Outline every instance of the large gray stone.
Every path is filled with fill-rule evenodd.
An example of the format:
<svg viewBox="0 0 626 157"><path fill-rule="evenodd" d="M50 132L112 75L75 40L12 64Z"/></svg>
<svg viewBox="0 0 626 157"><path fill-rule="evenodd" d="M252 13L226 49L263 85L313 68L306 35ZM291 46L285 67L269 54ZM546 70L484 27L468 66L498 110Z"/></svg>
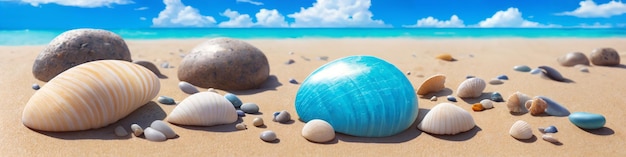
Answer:
<svg viewBox="0 0 626 157"><path fill-rule="evenodd" d="M131 56L128 48L124 40L119 36L109 31L97 29L73 29L65 32L54 38L44 50L39 54L34 63L32 71L34 76L39 80L46 82L50 80L57 75L66 70L77 65L90 61L110 59L119 60L131 61Z"/></svg>

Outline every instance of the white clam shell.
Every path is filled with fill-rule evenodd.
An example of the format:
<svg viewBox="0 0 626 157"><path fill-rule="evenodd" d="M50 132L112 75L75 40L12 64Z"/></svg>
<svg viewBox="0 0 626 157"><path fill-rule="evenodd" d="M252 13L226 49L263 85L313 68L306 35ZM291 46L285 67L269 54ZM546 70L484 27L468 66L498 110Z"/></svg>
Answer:
<svg viewBox="0 0 626 157"><path fill-rule="evenodd" d="M452 135L471 130L471 129L475 127L475 123L470 113L459 107L453 104L449 103L440 103L431 109L425 116L417 128L423 131L434 134L445 134Z"/></svg>
<svg viewBox="0 0 626 157"><path fill-rule="evenodd" d="M175 107L168 117L167 121L171 123L183 125L206 126L211 126L224 124L228 124L236 122L238 117L236 111L234 107L225 97L215 93L206 91L208 92L201 92L191 95L178 104L180 105Z"/></svg>
<svg viewBox="0 0 626 157"><path fill-rule="evenodd" d="M184 93L189 94L194 94L199 92L199 91L196 87L189 83L184 81L180 81L178 85L179 87Z"/></svg>
<svg viewBox="0 0 626 157"><path fill-rule="evenodd" d="M512 126L509 131L509 134L513 137L520 140L523 140L532 138L533 135L531 126L526 122L521 120L517 120Z"/></svg>
<svg viewBox="0 0 626 157"><path fill-rule="evenodd" d="M23 111L22 117L22 121L25 126L33 129L47 131L75 131L99 128L106 126L121 119L140 107L144 105L154 98L158 93L160 89L159 78L151 71L142 66L125 61L113 60L100 60L81 64L65 71L55 77L33 95L27 103Z"/></svg>
<svg viewBox="0 0 626 157"><path fill-rule="evenodd" d="M177 135L172 128L167 125L168 124L160 120L156 120L151 123L150 127L162 133L166 136L166 138L170 139L176 137Z"/></svg>
<svg viewBox="0 0 626 157"><path fill-rule="evenodd" d="M509 96L507 100L507 106L510 112L517 113L524 113L528 112L528 110L525 104L528 100L532 100L533 99L529 96L518 91Z"/></svg>
<svg viewBox="0 0 626 157"><path fill-rule="evenodd" d="M149 127L144 130L144 134L146 139L151 141L155 141L160 142L158 141L163 141L167 140L167 137L161 132L157 130L150 127Z"/></svg>
<svg viewBox="0 0 626 157"><path fill-rule="evenodd" d="M302 129L302 136L309 141L321 143L330 141L334 139L335 137L335 132L332 126L327 122L323 120L318 119L314 119L306 123Z"/></svg>
<svg viewBox="0 0 626 157"><path fill-rule="evenodd" d="M489 109L494 107L493 105L493 101L488 99L484 99L480 101L480 103L485 109Z"/></svg>
<svg viewBox="0 0 626 157"><path fill-rule="evenodd" d="M485 81L479 78L469 78L462 82L459 86L457 90L457 96L461 98L476 98L482 95L483 90L487 87Z"/></svg>

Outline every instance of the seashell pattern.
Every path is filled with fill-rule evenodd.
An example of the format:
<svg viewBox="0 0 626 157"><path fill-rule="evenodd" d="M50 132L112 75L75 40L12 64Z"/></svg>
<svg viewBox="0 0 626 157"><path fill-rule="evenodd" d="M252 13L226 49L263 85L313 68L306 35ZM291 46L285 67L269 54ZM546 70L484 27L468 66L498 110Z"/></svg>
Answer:
<svg viewBox="0 0 626 157"><path fill-rule="evenodd" d="M426 79L421 85L418 89L417 94L420 95L425 95L432 92L437 92L444 89L445 87L445 76L441 74L437 74Z"/></svg>
<svg viewBox="0 0 626 157"><path fill-rule="evenodd" d="M538 97L534 97L536 98L533 98L531 105L528 109L529 109L531 115L535 116L538 115L545 113L545 111L548 105L547 106L547 102L542 99Z"/></svg>
<svg viewBox="0 0 626 157"><path fill-rule="evenodd" d="M565 108L565 107L553 100L544 96L537 96L546 102L547 106L545 113L552 116L567 116L570 114L569 110Z"/></svg>
<svg viewBox="0 0 626 157"><path fill-rule="evenodd" d="M47 131L75 131L99 128L110 124L119 120L150 101L157 95L160 89L159 78L146 68L126 61L112 60L102 60L85 63L71 68L55 77L33 95L27 103L23 111L22 117L22 121L25 126L33 129Z"/></svg>
<svg viewBox="0 0 626 157"><path fill-rule="evenodd" d="M479 78L470 78L465 80L459 85L459 86L457 90L457 96L461 98L476 98L480 96L485 88L486 88L486 84L485 81Z"/></svg>
<svg viewBox="0 0 626 157"><path fill-rule="evenodd" d="M579 64L586 65L590 65L589 59L588 59L584 53L580 52L570 52L565 55L558 58L557 57L557 62L563 66L571 67Z"/></svg>
<svg viewBox="0 0 626 157"><path fill-rule="evenodd" d="M509 131L509 134L513 137L520 140L524 140L532 138L533 134L532 131L532 127L526 122L521 120L517 120L512 126Z"/></svg>
<svg viewBox="0 0 626 157"><path fill-rule="evenodd" d="M471 129L475 127L475 123L470 113L459 107L451 103L440 103L431 109L425 116L422 121L418 124L417 128L425 132L433 134L452 135L471 130Z"/></svg>
<svg viewBox="0 0 626 157"><path fill-rule="evenodd" d="M359 137L381 137L394 135L409 128L416 118L418 113L418 105L416 92L413 86L403 73L395 66L383 60L373 56L350 56L332 61L317 69L302 82L295 99L295 110L302 121L307 122L313 119L321 119L330 123L337 132Z"/></svg>
<svg viewBox="0 0 626 157"><path fill-rule="evenodd" d="M498 92L493 92L491 96L490 95L490 100L497 102L502 102L504 101L502 95Z"/></svg>
<svg viewBox="0 0 626 157"><path fill-rule="evenodd" d="M235 109L231 103L225 98L217 93L209 92L201 92L191 95L185 99L176 106L169 115L167 121L171 123L183 125L206 126L210 126L233 123L237 121L238 116Z"/></svg>
<svg viewBox="0 0 626 157"><path fill-rule="evenodd" d="M335 137L335 132L332 126L327 122L323 120L315 119L306 123L302 129L302 136L306 139L310 141L319 143L326 142L327 142L334 139Z"/></svg>
<svg viewBox="0 0 626 157"><path fill-rule="evenodd" d="M525 105L528 100L532 100L531 99L529 96L518 91L508 97L507 102L507 106L510 112L515 113L524 113L528 112L528 110Z"/></svg>

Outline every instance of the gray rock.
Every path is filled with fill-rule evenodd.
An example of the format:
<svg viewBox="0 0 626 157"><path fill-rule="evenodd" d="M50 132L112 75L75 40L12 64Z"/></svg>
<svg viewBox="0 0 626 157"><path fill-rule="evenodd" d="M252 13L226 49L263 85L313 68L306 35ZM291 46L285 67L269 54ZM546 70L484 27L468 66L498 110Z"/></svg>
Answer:
<svg viewBox="0 0 626 157"><path fill-rule="evenodd" d="M591 62L595 65L606 66L616 66L620 64L620 57L618 53L615 49L611 48L597 48L599 49L595 49L591 52L590 57Z"/></svg>
<svg viewBox="0 0 626 157"><path fill-rule="evenodd" d="M275 134L276 133L270 130L269 130L262 132L260 135L260 139L261 139L266 142L272 142L276 140L277 140L277 135Z"/></svg>
<svg viewBox="0 0 626 157"><path fill-rule="evenodd" d="M291 119L290 113L285 110L282 111L274 113L274 116L273 121L281 123L285 123L290 121Z"/></svg>
<svg viewBox="0 0 626 157"><path fill-rule="evenodd" d="M97 29L73 29L65 32L54 38L38 56L35 60L32 71L34 76L39 80L46 82L62 72L77 65L91 61L109 59L131 61L131 55L125 41L119 36L109 31Z"/></svg>
<svg viewBox="0 0 626 157"><path fill-rule="evenodd" d="M253 103L244 103L244 104L240 106L240 109L246 113L253 114L255 114L259 112L259 106L257 104Z"/></svg>

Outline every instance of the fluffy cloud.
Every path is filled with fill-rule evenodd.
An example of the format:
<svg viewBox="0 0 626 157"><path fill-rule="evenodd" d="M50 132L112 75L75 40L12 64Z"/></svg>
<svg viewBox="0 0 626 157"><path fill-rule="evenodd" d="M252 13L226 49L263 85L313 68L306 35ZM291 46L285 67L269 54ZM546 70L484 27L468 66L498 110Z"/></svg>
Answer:
<svg viewBox="0 0 626 157"><path fill-rule="evenodd" d="M143 17L138 18L142 21L144 21L148 19L144 17Z"/></svg>
<svg viewBox="0 0 626 157"><path fill-rule="evenodd" d="M584 18L596 18L600 17L604 18L608 18L612 16L621 15L626 13L626 4L625 4L621 2L611 1L607 3L598 5L592 0L586 0L579 3L580 7L576 9L573 11L558 13L555 15L563 15L579 17Z"/></svg>
<svg viewBox="0 0 626 157"><path fill-rule="evenodd" d="M301 7L299 12L287 15L287 16L296 20L291 26L294 27L390 27L384 23L382 20L376 20L372 19L373 15L369 9L371 5L371 0L318 0L310 7L305 9Z"/></svg>
<svg viewBox="0 0 626 157"><path fill-rule="evenodd" d="M36 7L41 5L42 4L50 4L52 3L65 6L83 7L88 8L105 7L103 6L110 7L115 4L116 5L122 5L135 3L131 0L19 0L24 3L28 3L31 5Z"/></svg>
<svg viewBox="0 0 626 157"><path fill-rule="evenodd" d="M221 15L229 18L229 20L222 22L217 26L222 27L279 27L287 27L288 25L286 21L284 16L282 15L275 9L272 10L262 9L255 15L257 22L255 23L251 17L247 14L240 14L239 12L228 9L219 15Z"/></svg>
<svg viewBox="0 0 626 157"><path fill-rule="evenodd" d="M186 6L179 0L163 0L164 4L166 5L165 9L161 11L157 17L152 19L153 27L207 27L214 26L216 22L214 18L210 16L204 16L200 14L198 10L190 6Z"/></svg>
<svg viewBox="0 0 626 157"><path fill-rule="evenodd" d="M438 28L453 27L459 28L460 27L465 27L462 20L457 17L459 16L455 15L452 15L450 19L451 20L440 20L435 18L431 16L427 17L428 18L423 18L417 21L418 22L414 25L410 25L406 26L403 27L434 27Z"/></svg>
<svg viewBox="0 0 626 157"><path fill-rule="evenodd" d="M602 24L598 22L595 23L590 25L585 23L581 24L580 25L581 28L611 28L612 26L612 25L608 23Z"/></svg>
<svg viewBox="0 0 626 157"><path fill-rule="evenodd" d="M263 5L263 3L261 2L250 0L236 0L236 2L240 3L238 2L249 3L255 5Z"/></svg>
<svg viewBox="0 0 626 157"><path fill-rule="evenodd" d="M479 22L477 26L480 27L485 27L489 28L496 27L522 27L526 28L533 27L558 27L555 25L544 25L537 22L529 21L524 19L521 12L516 8L509 8L505 11L499 11L497 12L491 17Z"/></svg>

